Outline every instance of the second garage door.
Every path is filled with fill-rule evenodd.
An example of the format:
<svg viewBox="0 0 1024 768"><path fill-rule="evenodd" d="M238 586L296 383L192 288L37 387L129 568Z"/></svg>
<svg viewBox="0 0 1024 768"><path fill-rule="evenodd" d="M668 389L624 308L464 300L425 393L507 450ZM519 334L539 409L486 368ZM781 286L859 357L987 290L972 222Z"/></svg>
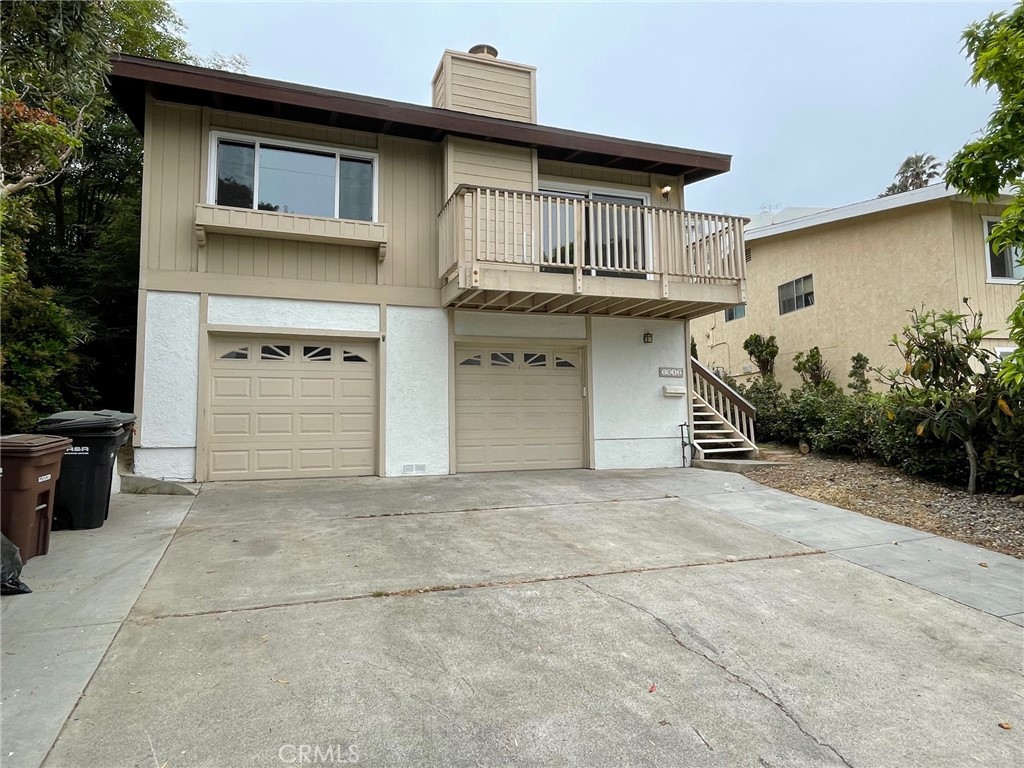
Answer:
<svg viewBox="0 0 1024 768"><path fill-rule="evenodd" d="M558 351L539 346L533 349L458 347L456 354L455 411L457 472L554 468L579 468L584 466L583 376L580 351Z"/></svg>
<svg viewBox="0 0 1024 768"><path fill-rule="evenodd" d="M261 479L370 475L376 472L376 349L374 343L300 339L212 337L211 384L207 440L208 480Z"/></svg>

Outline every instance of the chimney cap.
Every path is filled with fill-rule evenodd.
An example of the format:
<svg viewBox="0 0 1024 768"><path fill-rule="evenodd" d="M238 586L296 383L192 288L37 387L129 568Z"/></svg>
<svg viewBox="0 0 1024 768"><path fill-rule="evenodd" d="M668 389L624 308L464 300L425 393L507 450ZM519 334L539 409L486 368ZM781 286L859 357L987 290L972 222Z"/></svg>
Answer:
<svg viewBox="0 0 1024 768"><path fill-rule="evenodd" d="M498 58L498 50L493 46L486 44L478 44L473 46L469 49L469 53L474 55L492 58Z"/></svg>

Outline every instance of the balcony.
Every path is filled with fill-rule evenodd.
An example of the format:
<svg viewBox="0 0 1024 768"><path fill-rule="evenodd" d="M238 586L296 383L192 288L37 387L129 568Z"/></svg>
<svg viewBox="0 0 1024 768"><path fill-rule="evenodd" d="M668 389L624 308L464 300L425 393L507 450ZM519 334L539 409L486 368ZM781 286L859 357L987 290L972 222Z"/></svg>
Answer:
<svg viewBox="0 0 1024 768"><path fill-rule="evenodd" d="M568 314L589 314L675 319L697 317L745 301L744 218L619 203L569 195L524 192L460 185L438 213L439 259L443 306L467 309Z"/></svg>

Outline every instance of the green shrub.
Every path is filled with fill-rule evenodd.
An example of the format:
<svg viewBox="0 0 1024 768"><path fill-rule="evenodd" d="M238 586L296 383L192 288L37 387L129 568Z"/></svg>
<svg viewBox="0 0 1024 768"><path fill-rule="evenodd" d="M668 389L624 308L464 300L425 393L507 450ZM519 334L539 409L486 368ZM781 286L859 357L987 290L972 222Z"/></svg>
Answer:
<svg viewBox="0 0 1024 768"><path fill-rule="evenodd" d="M794 364L793 368L800 376L805 386L819 387L827 381L831 381L831 372L825 363L818 346L814 346L807 353L799 352L793 358Z"/></svg>
<svg viewBox="0 0 1024 768"><path fill-rule="evenodd" d="M851 357L851 369L848 375L850 382L847 386L850 390L856 394L867 394L870 390L870 383L866 374L869 367L869 359L860 352Z"/></svg>
<svg viewBox="0 0 1024 768"><path fill-rule="evenodd" d="M72 379L81 362L74 352L86 334L87 329L70 311L57 303L51 289L34 287L24 280L16 280L7 287L0 310L0 323L3 329L2 346L2 393L0 397L0 419L4 433L32 430L38 418L66 407L68 390L60 385Z"/></svg>
<svg viewBox="0 0 1024 768"><path fill-rule="evenodd" d="M869 457L872 453L872 436L875 429L876 398L869 395L846 396L840 390L823 400L820 425L809 434L809 442L815 450L831 455L849 455L859 460Z"/></svg>

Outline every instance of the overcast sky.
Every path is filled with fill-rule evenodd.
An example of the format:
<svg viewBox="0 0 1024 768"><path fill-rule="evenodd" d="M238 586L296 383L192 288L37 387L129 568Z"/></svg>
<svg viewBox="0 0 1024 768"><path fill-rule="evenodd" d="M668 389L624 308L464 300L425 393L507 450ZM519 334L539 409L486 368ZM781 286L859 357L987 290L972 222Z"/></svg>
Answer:
<svg viewBox="0 0 1024 768"><path fill-rule="evenodd" d="M189 27L188 37L196 53L243 53L254 75L429 105L430 81L444 48L464 50L481 41L497 46L501 58L537 66L539 123L733 155L732 172L686 188L688 209L751 215L766 206L836 206L874 197L889 184L898 165L909 153L928 152L944 160L984 126L995 98L966 84L970 69L960 50L960 34L968 23L1013 6L1012 2L928 3L467 3L217 2L192 0L174 3Z"/></svg>

